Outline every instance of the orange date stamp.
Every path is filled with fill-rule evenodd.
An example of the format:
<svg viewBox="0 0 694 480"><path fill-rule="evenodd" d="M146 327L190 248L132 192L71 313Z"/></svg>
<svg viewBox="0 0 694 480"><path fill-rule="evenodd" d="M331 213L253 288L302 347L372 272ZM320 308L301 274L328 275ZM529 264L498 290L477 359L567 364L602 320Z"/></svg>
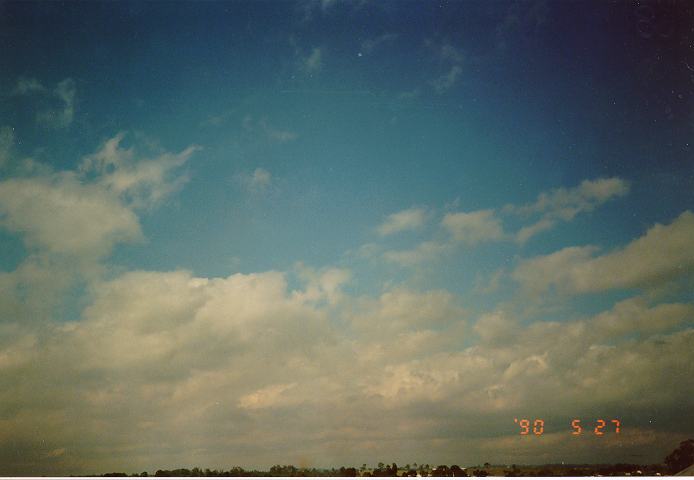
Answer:
<svg viewBox="0 0 694 480"><path fill-rule="evenodd" d="M581 419L573 419L570 423L572 430L571 435L581 435L585 432L591 433L597 436L602 436L608 433L620 434L621 429L621 422L617 419L611 419L609 423L603 419L597 419L594 424L589 424L587 431L581 423ZM522 419L514 418L514 422L520 427L519 435L528 435L533 434L539 436L543 434L545 430L545 423L544 419L536 419L531 423L531 419Z"/></svg>

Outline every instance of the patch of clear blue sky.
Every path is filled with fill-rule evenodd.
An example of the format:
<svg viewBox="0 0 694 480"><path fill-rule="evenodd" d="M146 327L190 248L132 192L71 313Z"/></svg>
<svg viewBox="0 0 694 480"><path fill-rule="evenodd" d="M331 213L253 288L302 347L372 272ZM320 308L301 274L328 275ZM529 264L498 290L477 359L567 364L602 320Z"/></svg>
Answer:
<svg viewBox="0 0 694 480"><path fill-rule="evenodd" d="M522 248L503 243L457 252L434 272L413 282L422 287L447 288L470 297L478 274L510 265L509 259L548 253L570 245L597 244L608 250L631 241L655 222L668 222L693 204L690 138L681 117L692 87L682 71L644 73L643 59L668 54L659 43L637 36L624 5L606 5L588 9L575 2L549 4L543 14L502 2L338 2L324 10L318 4L283 2L213 3L103 2L95 3L0 3L2 35L0 123L16 126L19 152L50 162L56 168L74 168L80 158L120 131L139 132L175 152L195 143L204 147L187 165L192 180L167 203L141 217L148 244L118 246L112 260L129 268L165 270L183 267L203 276L290 268L297 260L316 267L337 264L354 268L358 276L353 289L366 292L385 281L411 281L410 272L387 265L345 261L344 252L379 239L373 230L388 214L417 205L434 212L424 234L412 237L411 247L434 231L446 204L458 199L459 210L467 211L533 201L540 192L600 177L619 176L633 183L630 195L535 238ZM76 80L77 98L75 121L67 130L48 131L33 124L35 112L26 98L7 96L19 76L36 77L50 88L67 76ZM247 193L235 178L256 168L267 169L273 176L273 188L261 196ZM451 45L461 55L459 80L448 91L438 94L430 83L448 73L456 61L440 56L442 45ZM245 117L299 135L294 141L278 142L262 137L262 131L244 132ZM13 237L3 234L2 269L10 269L24 253ZM322 67L310 73L302 69L301 61L320 47ZM367 52L361 44L385 34L393 36ZM476 302L493 304L502 297L497 295Z"/></svg>

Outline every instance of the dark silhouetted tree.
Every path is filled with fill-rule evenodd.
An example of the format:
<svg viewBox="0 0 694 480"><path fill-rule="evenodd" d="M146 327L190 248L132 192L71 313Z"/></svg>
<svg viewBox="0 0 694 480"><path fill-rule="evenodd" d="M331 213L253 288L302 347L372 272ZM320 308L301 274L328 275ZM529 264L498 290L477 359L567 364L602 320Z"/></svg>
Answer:
<svg viewBox="0 0 694 480"><path fill-rule="evenodd" d="M467 475L466 473L460 466L456 465L452 465L450 468L451 475L457 477L466 477Z"/></svg>
<svg viewBox="0 0 694 480"><path fill-rule="evenodd" d="M665 458L664 462L670 474L675 474L689 466L694 464L694 439L689 439L680 443L679 447L677 448Z"/></svg>

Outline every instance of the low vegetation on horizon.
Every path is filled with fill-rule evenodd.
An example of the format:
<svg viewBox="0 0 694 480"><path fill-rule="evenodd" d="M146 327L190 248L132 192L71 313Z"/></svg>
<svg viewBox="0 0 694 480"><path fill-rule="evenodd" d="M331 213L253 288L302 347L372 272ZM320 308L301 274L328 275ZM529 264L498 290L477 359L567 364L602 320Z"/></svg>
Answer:
<svg viewBox="0 0 694 480"><path fill-rule="evenodd" d="M688 439L665 458L662 464L641 465L620 463L612 465L494 465L486 463L482 466L463 468L457 465L444 465L434 466L427 464L409 464L399 467L396 463L388 464L380 463L373 469L364 464L360 467L345 467L325 469L315 468L301 468L290 465L275 465L267 471L255 470L246 470L237 466L225 471L195 468L191 469L183 468L172 470L157 470L152 476L147 472L129 475L133 477L257 477L263 476L280 477L299 477L303 476L324 477L413 477L422 476L445 477L467 477L504 476L508 477L531 476L648 476L673 475L694 464L694 439ZM128 477L125 473L114 472L101 475L105 477Z"/></svg>

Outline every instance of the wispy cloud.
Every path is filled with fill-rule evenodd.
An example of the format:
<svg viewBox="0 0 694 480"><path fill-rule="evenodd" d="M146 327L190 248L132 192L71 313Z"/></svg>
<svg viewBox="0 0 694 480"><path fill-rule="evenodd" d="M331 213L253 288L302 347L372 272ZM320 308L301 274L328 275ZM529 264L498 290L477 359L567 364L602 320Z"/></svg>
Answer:
<svg viewBox="0 0 694 480"><path fill-rule="evenodd" d="M463 70L460 65L453 65L447 73L433 80L432 81L432 85L437 93L441 94L447 91L453 87L457 82Z"/></svg>
<svg viewBox="0 0 694 480"><path fill-rule="evenodd" d="M458 82L463 72L462 66L464 59L464 55L459 49L448 43L436 45L430 41L426 41L426 46L433 50L435 59L440 63L447 68L446 72L430 81L431 85L437 94L443 94L455 86Z"/></svg>
<svg viewBox="0 0 694 480"><path fill-rule="evenodd" d="M95 177L97 182L116 194L125 198L135 207L151 207L156 205L183 185L189 178L184 174L176 173L201 147L192 145L178 153L165 152L156 154L148 158L138 154L134 147L124 149L121 145L126 135L122 132L107 141L95 152L83 158L80 167L82 175Z"/></svg>
<svg viewBox="0 0 694 480"><path fill-rule="evenodd" d="M322 47L314 47L309 54L301 58L301 65L303 69L307 74L311 74L316 73L322 69L323 63L323 57L324 55Z"/></svg>
<svg viewBox="0 0 694 480"><path fill-rule="evenodd" d="M360 45L360 52L366 55L373 53L376 49L393 42L398 38L398 35L393 33L385 33L378 36L371 38L363 40Z"/></svg>
<svg viewBox="0 0 694 480"><path fill-rule="evenodd" d="M438 258L446 252L451 251L452 245L449 243L434 241L423 241L413 249L397 250L388 250L383 253L383 257L386 261L409 267L419 265L426 262L432 261Z"/></svg>
<svg viewBox="0 0 694 480"><path fill-rule="evenodd" d="M496 28L496 35L497 49L502 51L507 49L509 45L516 43L521 39L526 39L536 34L546 23L549 12L549 6L547 0L535 0L524 2L511 2L503 18L498 24Z"/></svg>
<svg viewBox="0 0 694 480"><path fill-rule="evenodd" d="M289 142L297 139L300 136L295 132L288 129L279 128L270 124L270 122L264 117L258 118L251 115L246 115L242 121L242 128L247 132L254 134L260 134L273 141L281 143Z"/></svg>
<svg viewBox="0 0 694 480"><path fill-rule="evenodd" d="M16 85L12 92L15 95L25 95L35 93L44 93L49 90L35 78L20 77L18 80Z"/></svg>
<svg viewBox="0 0 694 480"><path fill-rule="evenodd" d="M268 190L272 184L272 176L270 172L262 168L256 168L253 172L247 173L242 173L237 175L236 178L245 189L251 193L257 194L262 193Z"/></svg>
<svg viewBox="0 0 694 480"><path fill-rule="evenodd" d="M440 223L441 227L448 232L448 237L443 240L425 240L412 249L388 250L383 253L383 258L390 262L409 267L436 260L440 256L454 251L461 246L471 248L483 243L504 240L506 237L500 220L495 214L494 210L481 210L470 212L457 212L445 214ZM398 232L397 227L401 225L409 225L412 220L410 211L404 211L402 216L394 218L380 226L379 230L385 227L387 232L391 228Z"/></svg>
<svg viewBox="0 0 694 480"><path fill-rule="evenodd" d="M387 236L404 231L417 229L423 226L426 220L427 215L425 210L422 208L413 208L390 214L382 224L377 227L378 234L382 236Z"/></svg>
<svg viewBox="0 0 694 480"><path fill-rule="evenodd" d="M574 219L578 214L592 211L597 207L612 199L625 196L629 191L629 183L625 180L614 177L591 180L585 180L578 186L571 188L560 188L541 193L535 202L523 205L506 205L503 210L504 213L516 215L525 218L536 216L541 217L536 222L520 229L516 235L516 241L522 244L535 235L551 228L559 221L569 221Z"/></svg>
<svg viewBox="0 0 694 480"><path fill-rule="evenodd" d="M436 259L440 255L452 252L461 247L471 248L484 243L514 240L519 244L523 244L538 233L551 229L559 222L567 222L573 220L578 214L591 211L610 200L626 195L629 190L629 183L619 178L586 180L576 187L570 188L559 188L540 194L535 202L524 205L507 205L500 210L488 209L467 212L463 211L445 213L439 225L449 234L447 239L427 240L410 249L386 249L382 255L387 261L405 266L412 266ZM425 220L425 211L421 209L409 209L391 215L376 229L380 236L384 237L397 232L422 227ZM502 214L516 216L524 219L540 217L532 223L524 226L514 233L504 229Z"/></svg>
<svg viewBox="0 0 694 480"><path fill-rule="evenodd" d="M75 112L76 90L75 80L67 78L58 83L54 89L50 90L34 78L25 78L21 77L18 81L13 93L15 95L26 95L39 94L47 99L50 103L56 102L60 105L53 107L49 107L39 111L36 115L36 122L50 128L60 129L69 127L73 121Z"/></svg>

